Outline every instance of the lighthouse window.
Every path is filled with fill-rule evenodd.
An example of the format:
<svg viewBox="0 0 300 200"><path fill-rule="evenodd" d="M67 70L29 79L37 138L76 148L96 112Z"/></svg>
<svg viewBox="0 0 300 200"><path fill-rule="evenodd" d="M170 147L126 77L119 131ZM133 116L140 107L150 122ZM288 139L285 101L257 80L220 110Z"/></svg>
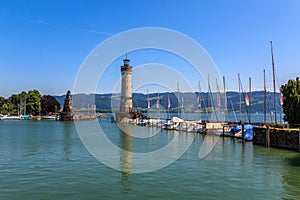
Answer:
<svg viewBox="0 0 300 200"><path fill-rule="evenodd" d="M129 66L130 60L126 59L124 61L124 66Z"/></svg>

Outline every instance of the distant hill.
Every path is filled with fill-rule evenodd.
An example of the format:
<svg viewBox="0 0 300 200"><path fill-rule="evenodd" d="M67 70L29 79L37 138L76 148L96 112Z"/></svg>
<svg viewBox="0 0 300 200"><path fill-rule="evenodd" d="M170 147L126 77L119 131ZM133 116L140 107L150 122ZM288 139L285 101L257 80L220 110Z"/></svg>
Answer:
<svg viewBox="0 0 300 200"><path fill-rule="evenodd" d="M73 101L73 105L74 109L84 109L91 108L95 102L98 111L111 111L112 107L116 109L113 105L119 106L119 103L116 99L118 98L118 94L76 94L72 95ZM156 104L158 95L157 93L147 94L137 93L133 93L133 107L142 111L147 109L148 103L148 97L150 100L150 104L152 108L156 108ZM198 110L198 106L197 99L198 93L187 92L185 93L179 93L184 100L184 108L185 112L193 112ZM262 113L264 106L264 91L254 91L251 98L252 104L252 113ZM175 93L160 93L160 103L166 110L168 103L168 96L171 103L170 111L177 112L178 105L178 101ZM227 107L229 112L236 111L240 110L240 94L237 92L227 92ZM274 110L273 101L273 92L267 92L267 112ZM204 109L208 104L209 96L207 92L203 92L199 94L201 98L201 108ZM63 106L65 95L61 96L55 96L55 97L62 107ZM279 93L276 93L277 109L278 111L280 107L279 102ZM244 95L242 95L242 111L244 112L246 108L244 100Z"/></svg>

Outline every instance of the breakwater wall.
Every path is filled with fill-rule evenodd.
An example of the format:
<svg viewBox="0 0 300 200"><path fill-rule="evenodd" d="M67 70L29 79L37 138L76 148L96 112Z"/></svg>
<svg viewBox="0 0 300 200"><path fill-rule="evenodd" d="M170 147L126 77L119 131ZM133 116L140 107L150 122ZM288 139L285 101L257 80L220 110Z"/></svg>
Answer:
<svg viewBox="0 0 300 200"><path fill-rule="evenodd" d="M253 144L263 145L267 147L272 147L285 149L297 151L300 151L300 129L275 128L267 127L254 127L254 131Z"/></svg>
<svg viewBox="0 0 300 200"><path fill-rule="evenodd" d="M73 119L73 121L90 120L95 120L97 118L96 114L74 114Z"/></svg>
<svg viewBox="0 0 300 200"><path fill-rule="evenodd" d="M75 121L90 120L94 120L98 117L97 116L96 114L88 114L72 113L65 113L63 112L59 114L58 119L60 121Z"/></svg>

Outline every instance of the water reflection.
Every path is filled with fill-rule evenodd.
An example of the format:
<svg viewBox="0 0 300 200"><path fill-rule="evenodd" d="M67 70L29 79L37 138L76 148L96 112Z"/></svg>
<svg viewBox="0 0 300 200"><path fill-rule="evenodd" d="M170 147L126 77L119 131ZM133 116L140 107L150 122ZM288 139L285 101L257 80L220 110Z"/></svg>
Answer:
<svg viewBox="0 0 300 200"><path fill-rule="evenodd" d="M295 198L299 199L300 197L299 184L300 186L300 172L299 174L300 168L300 155L289 155L288 153L289 157L285 159L285 163L283 171L283 182L284 194L282 199L291 199Z"/></svg>
<svg viewBox="0 0 300 200"><path fill-rule="evenodd" d="M63 127L64 127L64 136L63 149L65 154L65 158L66 160L70 160L71 159L72 145L72 133L74 130L73 123L69 122L63 122L65 123Z"/></svg>
<svg viewBox="0 0 300 200"><path fill-rule="evenodd" d="M298 154L299 155L295 156L285 159L287 160L287 164L291 166L292 167L300 167L300 155Z"/></svg>
<svg viewBox="0 0 300 200"><path fill-rule="evenodd" d="M120 164L121 178L120 182L121 186L121 193L126 195L127 194L132 190L131 182L130 182L129 178L131 174L132 160L132 139L133 141L132 132L132 126L127 125L123 125L125 126L122 126L122 131L120 128L120 148L122 149L120 152Z"/></svg>
<svg viewBox="0 0 300 200"><path fill-rule="evenodd" d="M205 139L204 137L203 142L200 148L199 153L198 155L200 159L203 159L211 152L218 141L220 137L216 134L216 131L212 130L208 130L206 134L205 135Z"/></svg>

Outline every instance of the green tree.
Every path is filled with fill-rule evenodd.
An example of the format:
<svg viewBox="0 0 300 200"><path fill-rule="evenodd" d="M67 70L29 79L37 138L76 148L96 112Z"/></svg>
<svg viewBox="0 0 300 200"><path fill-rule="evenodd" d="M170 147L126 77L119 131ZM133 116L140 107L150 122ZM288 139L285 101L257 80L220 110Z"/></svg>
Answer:
<svg viewBox="0 0 300 200"><path fill-rule="evenodd" d="M14 94L10 96L8 100L10 102L9 106L10 104L10 114L16 115L17 113L18 115L18 112L20 104L20 98L19 94Z"/></svg>
<svg viewBox="0 0 300 200"><path fill-rule="evenodd" d="M1 107L2 111L1 113L5 115L8 114L8 106L5 102Z"/></svg>
<svg viewBox="0 0 300 200"><path fill-rule="evenodd" d="M289 80L287 84L281 86L282 91L283 95L283 111L285 115L284 118L285 122L286 121L290 124L300 124L300 81L298 76L296 79L297 80Z"/></svg>
<svg viewBox="0 0 300 200"><path fill-rule="evenodd" d="M28 94L24 91L20 92L22 93L16 94L12 94L8 99L10 103L10 110L11 114L17 115L18 114L22 114L26 111L25 110L24 106L26 101L28 97ZM19 113L20 112L22 113Z"/></svg>
<svg viewBox="0 0 300 200"><path fill-rule="evenodd" d="M4 97L0 96L0 106L4 103L5 99Z"/></svg>
<svg viewBox="0 0 300 200"><path fill-rule="evenodd" d="M38 115L41 110L41 95L39 91L37 90L30 90L27 95L26 104L26 110L27 114L36 115Z"/></svg>
<svg viewBox="0 0 300 200"><path fill-rule="evenodd" d="M2 108L5 102L5 98L1 96L0 97L0 114L3 114L3 110L5 109Z"/></svg>
<svg viewBox="0 0 300 200"><path fill-rule="evenodd" d="M37 90L30 90L28 93L24 91L18 94L12 94L8 99L4 99L6 98L0 96L0 113L5 114L17 115L18 114L25 114L23 113L34 115L38 115L41 110L41 95L39 91Z"/></svg>

